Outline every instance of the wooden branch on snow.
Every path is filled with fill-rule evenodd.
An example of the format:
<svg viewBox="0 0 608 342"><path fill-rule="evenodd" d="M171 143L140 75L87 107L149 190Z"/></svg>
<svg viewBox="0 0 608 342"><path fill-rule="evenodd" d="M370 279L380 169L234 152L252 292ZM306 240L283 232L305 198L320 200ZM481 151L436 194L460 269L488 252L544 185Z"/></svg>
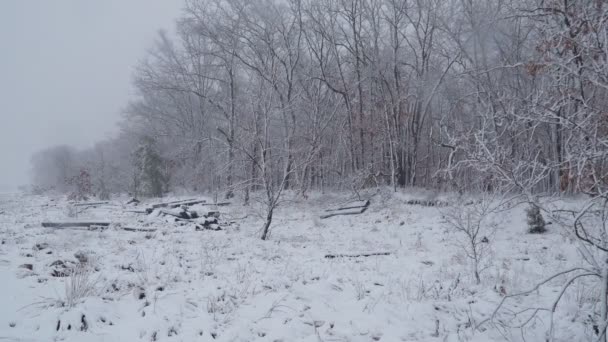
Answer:
<svg viewBox="0 0 608 342"><path fill-rule="evenodd" d="M409 200L405 202L406 204L411 205L417 205L431 207L444 207L449 205L449 203L444 201L438 200L419 200L415 199L413 200Z"/></svg>
<svg viewBox="0 0 608 342"><path fill-rule="evenodd" d="M141 228L125 227L120 228L125 231L134 232L154 232L158 229L151 229Z"/></svg>
<svg viewBox="0 0 608 342"><path fill-rule="evenodd" d="M227 206L231 204L231 202L220 202L218 203L202 203L202 205L215 206Z"/></svg>
<svg viewBox="0 0 608 342"><path fill-rule="evenodd" d="M170 205L167 206L170 208L176 208L182 206L182 205L189 206L197 204L202 204L206 203L206 200L185 200L187 201L182 201L170 204Z"/></svg>
<svg viewBox="0 0 608 342"><path fill-rule="evenodd" d="M405 202L405 204L410 205L417 205L429 207L445 207L450 206L450 203L446 201L438 200L429 200L413 199ZM479 200L475 200L477 201L468 201L463 204L467 206L478 204L482 201Z"/></svg>
<svg viewBox="0 0 608 342"><path fill-rule="evenodd" d="M90 227L88 228L95 226L103 227L107 227L111 224L108 222L97 222L91 221L93 222L43 222L41 223L42 227L49 228L63 228L86 227Z"/></svg>
<svg viewBox="0 0 608 342"><path fill-rule="evenodd" d="M194 212L183 211L175 212L167 210L160 210L160 214L168 216L172 216L179 219L186 220L194 219L199 218L199 217L198 213Z"/></svg>
<svg viewBox="0 0 608 342"><path fill-rule="evenodd" d="M374 252L372 253L349 254L329 254L325 255L325 258L329 259L340 258L354 258L361 257L382 256L387 256L393 254L390 252Z"/></svg>
<svg viewBox="0 0 608 342"><path fill-rule="evenodd" d="M105 228L109 227L110 223L108 222L43 222L41 227L52 228L75 228L79 229L84 228L88 228L85 230L91 230L96 227ZM121 230L132 232L154 232L158 229L137 228L131 227L119 227L120 231Z"/></svg>
<svg viewBox="0 0 608 342"><path fill-rule="evenodd" d="M370 202L369 200L363 200L361 201L357 201L351 202L344 204L340 207L333 209L327 209L326 211L330 212L344 210L350 209L365 208L369 206Z"/></svg>
<svg viewBox="0 0 608 342"><path fill-rule="evenodd" d="M334 216L349 215L356 215L361 214L367 210L367 207L362 207L364 208L348 209L332 211L331 213L325 215L321 215L320 218L323 219L329 218Z"/></svg>
<svg viewBox="0 0 608 342"><path fill-rule="evenodd" d="M145 214L148 212L145 210L123 210L123 212L136 213L141 214Z"/></svg>
<svg viewBox="0 0 608 342"><path fill-rule="evenodd" d="M109 201L102 201L100 202L89 202L75 203L72 205L77 206L94 206L98 205L109 204Z"/></svg>
<svg viewBox="0 0 608 342"><path fill-rule="evenodd" d="M165 207L169 207L173 205L177 205L178 206L182 204L184 202L192 201L196 201L198 199L186 199L188 200L184 200L165 202L153 204L149 207L152 209L162 208Z"/></svg>
<svg viewBox="0 0 608 342"><path fill-rule="evenodd" d="M331 209L327 209L328 214L322 215L320 217L321 219L325 219L330 217L344 215L356 215L361 214L366 211L370 204L370 200L364 200L360 201L355 201L346 203L337 208Z"/></svg>

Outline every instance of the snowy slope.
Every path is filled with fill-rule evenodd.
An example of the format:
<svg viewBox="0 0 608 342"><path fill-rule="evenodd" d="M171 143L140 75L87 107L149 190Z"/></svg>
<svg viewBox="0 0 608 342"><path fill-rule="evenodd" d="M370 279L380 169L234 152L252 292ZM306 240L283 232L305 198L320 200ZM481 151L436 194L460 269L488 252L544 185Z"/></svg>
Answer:
<svg viewBox="0 0 608 342"><path fill-rule="evenodd" d="M474 327L492 312L503 295L527 289L546 276L577 263L579 259L573 240L554 225L546 235L525 235L525 215L521 207L498 213L491 219L498 224L496 233L488 237L491 254L480 285L475 284L468 259L456 242L457 238L442 218L442 208L403 204L415 194L375 195L365 214L318 219L323 210L349 199L349 194L315 195L307 200L298 199L284 203L275 215L270 242L257 239L262 222L255 209L237 204L219 208L223 218L236 223L222 231L196 231L192 225L179 226L164 218L125 211L124 198L109 204L81 210L76 219L95 219L158 230L152 233L123 231L115 227L102 231L41 228L42 220L63 220L68 212L64 199L11 194L0 197L0 294L0 341L406 341L493 341L516 340L541 341L548 326L546 315L525 332L486 325L484 331L474 331ZM556 315L558 341L586 340L592 333L583 313L592 289L577 285L565 298ZM86 256L85 273L72 277L53 277L51 263L60 260L69 265L80 264L75 255ZM550 303L560 285L557 280L543 290L525 298L527 302ZM346 254L363 252L391 252L388 256L325 259L328 253ZM89 291L71 305L70 286L79 281ZM32 270L22 268L22 264L32 264Z"/></svg>

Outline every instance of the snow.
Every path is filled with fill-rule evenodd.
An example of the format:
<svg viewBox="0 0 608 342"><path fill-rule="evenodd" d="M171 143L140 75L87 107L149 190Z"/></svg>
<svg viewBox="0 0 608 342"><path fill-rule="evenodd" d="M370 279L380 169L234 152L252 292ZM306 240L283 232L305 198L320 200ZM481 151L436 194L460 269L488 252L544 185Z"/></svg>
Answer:
<svg viewBox="0 0 608 342"><path fill-rule="evenodd" d="M191 210L203 213L210 210L219 210L223 221L236 222L220 231L196 231L193 225L179 225L154 213L150 215L128 211L145 208L146 204L124 206L127 197L114 199L109 204L79 209L76 218L67 216L65 199L15 194L0 195L0 292L0 341L355 341L487 341L522 340L522 331L487 325L480 331L472 328L493 312L502 295L528 289L547 276L578 264L580 260L573 239L553 224L543 236L526 234L524 206L498 212L493 219L499 229L489 239L491 253L488 266L482 273L482 283L476 286L468 260L456 241L457 237L442 219L442 208L406 205L406 201L413 198L450 200L447 194L417 196L405 191L397 194L382 193L371 196L370 208L361 215L337 216L322 220L318 217L328 209L355 199L345 193L313 194L306 200L295 197L281 204L275 213L270 241L259 240L262 221L255 207L245 207L238 203L217 208L193 205ZM591 290L582 283L567 293L555 316L558 341L587 340L592 332L583 314ZM58 259L78 263L75 253L87 255L86 273L80 275L91 290L71 306L67 306L70 286L76 277L52 277L49 265ZM155 228L155 232L127 232L116 226L97 231L41 228L40 222L48 220L97 220L120 222L121 226ZM561 285L558 279L533 295L514 300L515 304L552 302ZM549 326L547 315L523 333L527 341L542 341ZM392 254L364 257L324 258L326 254L359 254L367 252ZM22 268L22 264L33 264L33 271Z"/></svg>

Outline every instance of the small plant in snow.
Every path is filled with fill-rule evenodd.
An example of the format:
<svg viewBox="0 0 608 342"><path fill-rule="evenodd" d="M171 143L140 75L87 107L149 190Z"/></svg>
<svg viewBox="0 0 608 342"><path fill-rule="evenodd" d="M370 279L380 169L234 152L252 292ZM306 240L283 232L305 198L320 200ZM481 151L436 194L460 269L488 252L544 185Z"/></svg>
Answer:
<svg viewBox="0 0 608 342"><path fill-rule="evenodd" d="M235 279L237 283L242 284L250 280L251 276L250 264L244 265L243 265L239 263L235 271Z"/></svg>
<svg viewBox="0 0 608 342"><path fill-rule="evenodd" d="M208 297L207 304L207 312L213 316L214 321L220 321L220 316L223 316L223 321L226 322L230 320L230 315L237 309L240 304L240 300L236 293L228 293L224 291L223 293L217 296L212 295Z"/></svg>
<svg viewBox="0 0 608 342"><path fill-rule="evenodd" d="M146 262L145 258L141 252L137 257L135 270L138 282L142 287L149 285L151 280L149 275L150 271L150 267L149 266Z"/></svg>
<svg viewBox="0 0 608 342"><path fill-rule="evenodd" d="M489 248L489 242L488 237L494 233L496 225L488 220L488 216L492 210L492 200L488 198L468 205L463 203L471 203L468 201L459 201L460 205L456 205L448 209L443 211L443 215L450 228L456 233L456 240L457 244L464 252L467 258L471 260L473 273L477 285L481 283L480 273L485 269L484 264L487 260Z"/></svg>
<svg viewBox="0 0 608 342"><path fill-rule="evenodd" d="M92 277L91 271L84 266L78 266L70 271L69 277L67 277L65 284L65 292L64 305L68 307L73 307L84 298L95 295L97 292L97 282Z"/></svg>
<svg viewBox="0 0 608 342"><path fill-rule="evenodd" d="M532 202L526 210L528 229L528 233L538 234L546 232L546 224L540 210L539 206L533 203Z"/></svg>
<svg viewBox="0 0 608 342"><path fill-rule="evenodd" d="M421 233L417 233L417 238L415 244L415 249L419 251L424 250L424 247L422 239L422 235Z"/></svg>
<svg viewBox="0 0 608 342"><path fill-rule="evenodd" d="M359 301L365 298L368 292L365 286L365 284L358 279L353 279L352 282L353 287L355 291L357 301L358 300Z"/></svg>

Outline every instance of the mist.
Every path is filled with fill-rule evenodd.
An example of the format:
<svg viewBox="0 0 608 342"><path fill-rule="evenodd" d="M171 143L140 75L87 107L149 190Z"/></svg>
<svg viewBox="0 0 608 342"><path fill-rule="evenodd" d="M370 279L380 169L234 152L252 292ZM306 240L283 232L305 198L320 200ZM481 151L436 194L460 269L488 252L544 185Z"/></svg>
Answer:
<svg viewBox="0 0 608 342"><path fill-rule="evenodd" d="M143 57L159 29L171 30L183 4L179 1L159 0L117 0L91 1L69 0L47 1L11 1L0 1L0 39L2 46L0 63L0 188L11 189L30 181L30 157L36 151L48 146L64 144L80 148L88 147L97 141L115 134L122 110L132 95L131 79L134 65Z"/></svg>

